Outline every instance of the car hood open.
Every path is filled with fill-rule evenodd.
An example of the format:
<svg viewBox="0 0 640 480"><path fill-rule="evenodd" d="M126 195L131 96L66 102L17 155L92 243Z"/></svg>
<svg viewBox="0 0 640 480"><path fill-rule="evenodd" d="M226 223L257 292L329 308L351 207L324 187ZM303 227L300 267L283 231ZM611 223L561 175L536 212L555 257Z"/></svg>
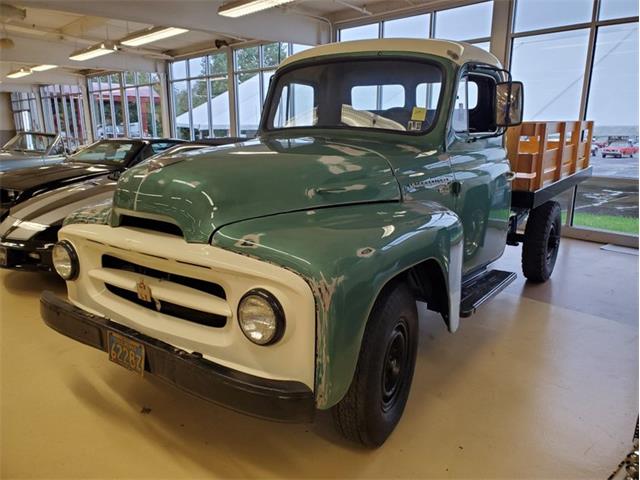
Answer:
<svg viewBox="0 0 640 480"><path fill-rule="evenodd" d="M380 144L367 145L359 141L357 145L315 138L304 137L292 139L255 140L234 145L191 152L169 158L166 163L159 161L145 163L129 170L120 178L114 199L114 225L119 223L123 215L155 219L164 218L180 227L186 241L206 243L215 231L225 225L248 219L289 212L349 204L400 200L400 190L387 159L375 146Z"/></svg>

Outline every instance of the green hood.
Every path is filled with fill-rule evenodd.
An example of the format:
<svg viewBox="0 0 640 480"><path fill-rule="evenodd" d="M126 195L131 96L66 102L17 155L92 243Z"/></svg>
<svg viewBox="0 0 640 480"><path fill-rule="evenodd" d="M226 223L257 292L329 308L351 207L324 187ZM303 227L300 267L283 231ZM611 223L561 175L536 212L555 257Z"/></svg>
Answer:
<svg viewBox="0 0 640 480"><path fill-rule="evenodd" d="M122 174L115 194L113 222L117 226L121 214L160 219L166 218L179 226L188 242L208 243L213 232L225 225L248 219L283 213L347 204L400 200L400 190L387 159L370 144L353 145L315 138L256 140L234 145L196 151L145 163Z"/></svg>

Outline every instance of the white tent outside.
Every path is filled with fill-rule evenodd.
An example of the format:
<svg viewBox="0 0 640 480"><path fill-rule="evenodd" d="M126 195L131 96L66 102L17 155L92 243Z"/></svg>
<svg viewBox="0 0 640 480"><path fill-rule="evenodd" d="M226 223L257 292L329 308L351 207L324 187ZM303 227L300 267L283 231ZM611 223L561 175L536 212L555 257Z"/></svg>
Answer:
<svg viewBox="0 0 640 480"><path fill-rule="evenodd" d="M256 74L242 83L238 84L237 91L239 121L242 131L257 131L262 109L262 102L260 96L260 75ZM212 111L213 125L213 130L230 130L229 96L227 91L213 98L210 103ZM209 124L207 103L206 102L192 109L193 128L197 130L208 130ZM189 128L189 112L185 112L176 118L176 128Z"/></svg>

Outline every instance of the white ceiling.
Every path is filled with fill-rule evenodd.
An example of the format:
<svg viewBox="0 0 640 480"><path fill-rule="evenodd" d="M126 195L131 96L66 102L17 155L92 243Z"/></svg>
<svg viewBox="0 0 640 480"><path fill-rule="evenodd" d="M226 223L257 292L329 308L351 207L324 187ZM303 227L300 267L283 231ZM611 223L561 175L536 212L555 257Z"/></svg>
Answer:
<svg viewBox="0 0 640 480"><path fill-rule="evenodd" d="M27 15L23 18L0 16L0 37L13 40L13 48L0 48L0 73L3 91L13 84L50 83L60 80L70 81L88 69L115 70L162 71L166 59L204 49L211 49L217 40L225 40L228 44L246 41L288 41L310 45L327 42L331 36L328 22L338 21L380 13L384 11L410 9L427 3L453 0L297 0L285 6L234 19L219 16L217 10L224 0L55 0L16 0L12 5L25 11ZM150 26L174 26L190 29L187 33L135 49L130 49L84 62L75 62L67 59L71 52L105 40L117 40ZM14 80L5 78L7 72L22 67L41 63L57 64L60 68Z"/></svg>

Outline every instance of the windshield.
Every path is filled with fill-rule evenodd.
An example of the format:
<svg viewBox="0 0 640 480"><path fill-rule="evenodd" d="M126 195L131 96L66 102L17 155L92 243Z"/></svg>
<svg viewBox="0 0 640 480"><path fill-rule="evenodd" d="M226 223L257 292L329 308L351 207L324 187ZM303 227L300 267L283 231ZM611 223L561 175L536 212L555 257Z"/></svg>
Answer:
<svg viewBox="0 0 640 480"><path fill-rule="evenodd" d="M31 152L46 153L55 140L55 136L33 133L20 132L4 145L3 149L16 151Z"/></svg>
<svg viewBox="0 0 640 480"><path fill-rule="evenodd" d="M306 127L329 128L360 128L390 130L409 133L423 133L430 129L436 117L443 79L441 69L434 64L408 59L361 59L346 61L335 61L295 68L279 75L273 89L272 100L267 115L266 126L268 130Z"/></svg>
<svg viewBox="0 0 640 480"><path fill-rule="evenodd" d="M134 155L140 144L136 142L128 142L109 140L105 140L96 143L85 148L68 158L69 161L76 162L103 164L113 164L118 165L127 163L132 155Z"/></svg>

